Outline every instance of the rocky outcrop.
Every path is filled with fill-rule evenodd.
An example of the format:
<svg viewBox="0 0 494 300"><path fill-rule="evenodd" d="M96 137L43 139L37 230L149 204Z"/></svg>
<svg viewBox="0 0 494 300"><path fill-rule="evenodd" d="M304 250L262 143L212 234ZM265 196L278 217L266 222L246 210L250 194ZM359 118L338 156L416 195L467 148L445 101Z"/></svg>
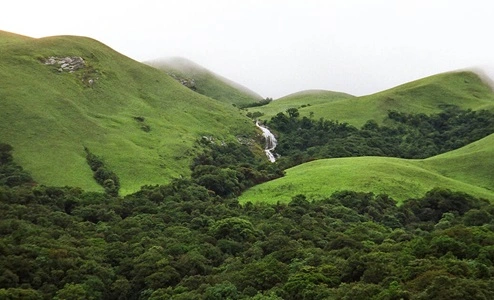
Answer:
<svg viewBox="0 0 494 300"><path fill-rule="evenodd" d="M47 65L54 65L59 66L59 71L62 72L69 72L71 73L75 71L83 68L87 66L83 58L81 57L74 56L70 57L57 57L53 56L44 60L44 64Z"/></svg>
<svg viewBox="0 0 494 300"><path fill-rule="evenodd" d="M195 80L191 78L188 78L180 77L172 73L168 73L171 77L178 81L183 85L194 91L196 90Z"/></svg>
<svg viewBox="0 0 494 300"><path fill-rule="evenodd" d="M70 56L62 57L53 56L41 60L45 65L57 67L59 72L63 72L74 73L75 71L82 70L81 72L76 73L78 78L80 78L83 84L88 87L93 87L93 86L99 78L97 75L98 71L96 70L81 57L77 56Z"/></svg>

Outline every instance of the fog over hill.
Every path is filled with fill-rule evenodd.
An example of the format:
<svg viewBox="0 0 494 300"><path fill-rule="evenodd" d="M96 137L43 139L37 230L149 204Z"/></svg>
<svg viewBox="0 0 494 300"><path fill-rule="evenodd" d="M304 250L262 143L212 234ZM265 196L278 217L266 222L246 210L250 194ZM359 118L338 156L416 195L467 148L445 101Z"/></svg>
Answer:
<svg viewBox="0 0 494 300"><path fill-rule="evenodd" d="M262 98L259 94L240 84L218 74L213 72L198 64L186 58L182 57L169 57L165 58L160 58L153 60L143 62L148 65L157 67L162 66L166 66L172 69L178 70L189 76L195 76L204 73L210 74L219 80L256 98Z"/></svg>
<svg viewBox="0 0 494 300"><path fill-rule="evenodd" d="M422 0L405 2L388 0L370 1L361 0L339 1L263 0L242 1L212 0L206 1L191 0L177 1L121 1L118 6L110 2L88 0L83 3L52 0L48 6L45 2L7 1L2 8L5 13L0 20L0 29L38 38L64 34L94 37L137 61L146 61L159 57L183 56L266 97L277 98L302 90L321 89L340 91L359 96L375 93L403 83L439 73L471 67L481 67L491 78L494 74L494 44L489 38L494 21L492 17L493 6L490 1L477 0L467 1L446 0L428 1ZM61 11L74 12L84 18L73 18L62 26L58 17L49 18L59 6Z"/></svg>
<svg viewBox="0 0 494 300"><path fill-rule="evenodd" d="M230 103L242 106L257 102L263 98L260 95L246 87L242 85L211 71L196 63L188 59L181 57L170 57L168 58L161 58L144 62L146 64L164 71L185 85L199 93L221 101Z"/></svg>

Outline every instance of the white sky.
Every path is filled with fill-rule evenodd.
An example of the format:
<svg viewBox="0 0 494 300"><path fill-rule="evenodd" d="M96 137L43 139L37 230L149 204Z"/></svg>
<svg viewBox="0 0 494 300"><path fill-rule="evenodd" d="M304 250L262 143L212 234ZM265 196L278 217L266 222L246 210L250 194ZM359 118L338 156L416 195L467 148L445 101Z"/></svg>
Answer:
<svg viewBox="0 0 494 300"><path fill-rule="evenodd" d="M36 37L67 34L89 36L138 61L174 56L185 57L266 97L276 98L295 92L308 89L324 89L345 92L356 95L370 94L419 78L443 72L471 67L481 67L494 79L494 1L486 0L245 0L154 0L116 1L94 0L73 1L69 0L12 0L0 5L0 30Z"/></svg>

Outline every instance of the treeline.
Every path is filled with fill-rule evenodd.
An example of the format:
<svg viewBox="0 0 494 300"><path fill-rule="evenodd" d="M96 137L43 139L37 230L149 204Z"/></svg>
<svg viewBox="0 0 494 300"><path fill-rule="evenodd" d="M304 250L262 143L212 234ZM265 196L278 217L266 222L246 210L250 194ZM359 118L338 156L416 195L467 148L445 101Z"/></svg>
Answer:
<svg viewBox="0 0 494 300"><path fill-rule="evenodd" d="M306 117L300 117L298 110L294 108L288 109L286 113L279 113L268 122L269 127L278 134L278 145L275 151L282 156L280 163L287 167L295 165L312 160L322 158L361 156L381 156L407 158L425 158L456 149L482 138L494 132L494 113L483 110L479 111L463 110L456 107L449 107L440 113L431 115L402 113L395 111L390 111L383 125L371 120L365 123L360 129L346 123L322 119L316 120Z"/></svg>
<svg viewBox="0 0 494 300"><path fill-rule="evenodd" d="M248 104L242 105L239 108L243 109L255 107L258 107L266 105L273 101L273 99L268 97L266 98L261 100L257 102L253 102Z"/></svg>
<svg viewBox="0 0 494 300"><path fill-rule="evenodd" d="M0 299L309 299L494 299L494 205L461 193L438 189L432 190L422 198L409 200L399 207L389 196L343 191L317 201L308 201L303 195L295 196L290 203L241 205L233 198L221 198L189 179L178 179L167 185L143 187L140 192L121 198L105 194L85 192L76 188L61 188L37 186L0 187Z"/></svg>

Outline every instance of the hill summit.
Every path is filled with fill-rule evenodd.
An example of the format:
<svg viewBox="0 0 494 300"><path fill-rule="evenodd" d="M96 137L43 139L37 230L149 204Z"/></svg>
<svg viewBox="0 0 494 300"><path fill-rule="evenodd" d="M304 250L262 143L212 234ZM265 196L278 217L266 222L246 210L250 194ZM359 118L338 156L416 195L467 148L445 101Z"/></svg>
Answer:
<svg viewBox="0 0 494 300"><path fill-rule="evenodd" d="M225 103L233 104L240 107L259 102L262 98L260 95L241 85L211 71L196 63L184 58L178 57L173 57L144 62L161 70L173 77L184 85L199 93Z"/></svg>

